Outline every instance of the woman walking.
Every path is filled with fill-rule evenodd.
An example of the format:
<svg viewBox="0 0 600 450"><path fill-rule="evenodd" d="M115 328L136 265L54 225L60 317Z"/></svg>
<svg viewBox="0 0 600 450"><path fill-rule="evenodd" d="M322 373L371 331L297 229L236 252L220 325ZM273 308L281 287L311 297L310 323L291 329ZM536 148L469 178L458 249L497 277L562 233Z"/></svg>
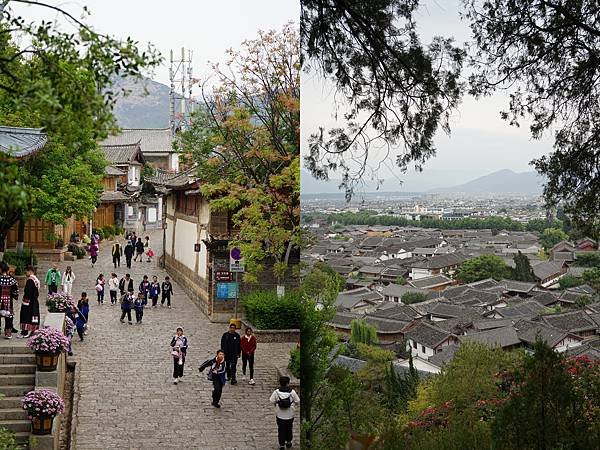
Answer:
<svg viewBox="0 0 600 450"><path fill-rule="evenodd" d="M99 275L96 281L96 285L95 288L97 292L97 300L99 305L104 303L103 302L105 289L105 282L103 274L99 274Z"/></svg>
<svg viewBox="0 0 600 450"><path fill-rule="evenodd" d="M39 296L40 283L39 279L35 276L33 266L28 266L25 271L27 278L20 313L20 322L21 332L19 337L27 338L30 334L39 328L39 318L40 314L38 298Z"/></svg>
<svg viewBox="0 0 600 450"><path fill-rule="evenodd" d="M134 261L138 261L138 257L140 258L140 262L143 262L144 248L144 243L143 243L141 238L138 238L138 240L135 245L136 255L134 259Z"/></svg>
<svg viewBox="0 0 600 450"><path fill-rule="evenodd" d="M12 337L14 311L13 308L13 302L18 299L18 285L16 279L9 275L9 265L3 261L0 264L0 316L5 318L5 324L4 335L6 339L11 339Z"/></svg>
<svg viewBox="0 0 600 450"><path fill-rule="evenodd" d="M247 380L246 379L246 370L247 364L249 367L249 375L250 377L249 382L250 386L255 384L254 377L254 355L256 350L257 344L256 338L253 334L253 328L247 327L245 331L245 335L241 338L242 364L243 381Z"/></svg>
<svg viewBox="0 0 600 450"><path fill-rule="evenodd" d="M75 279L75 278L74 272L73 274L71 266L67 266L67 267L63 276L63 291L66 295L71 296L73 283Z"/></svg>
<svg viewBox="0 0 600 450"><path fill-rule="evenodd" d="M183 374L185 361L188 345L187 337L184 336L182 327L178 327L176 330L176 335L172 339L170 345L172 349L171 353L173 358L173 383L176 384L181 381Z"/></svg>
<svg viewBox="0 0 600 450"><path fill-rule="evenodd" d="M209 359L202 364L199 369L201 373L205 368L210 367L208 375L208 379L213 382L212 405L217 408L221 408L220 401L223 388L226 382L226 378L225 355L223 351L219 349L216 354L215 358Z"/></svg>
<svg viewBox="0 0 600 450"><path fill-rule="evenodd" d="M117 304L117 300L119 287L119 281L116 273L112 273L110 278L109 281L109 291L110 295L111 305L115 305Z"/></svg>
<svg viewBox="0 0 600 450"><path fill-rule="evenodd" d="M97 240L92 240L89 249L92 265L93 268L98 258L98 245L96 241Z"/></svg>

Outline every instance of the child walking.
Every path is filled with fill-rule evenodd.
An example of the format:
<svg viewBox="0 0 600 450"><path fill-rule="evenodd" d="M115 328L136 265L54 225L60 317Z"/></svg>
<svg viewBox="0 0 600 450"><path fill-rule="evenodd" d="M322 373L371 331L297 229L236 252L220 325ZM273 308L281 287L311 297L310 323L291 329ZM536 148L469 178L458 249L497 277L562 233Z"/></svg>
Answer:
<svg viewBox="0 0 600 450"><path fill-rule="evenodd" d="M97 300L99 305L103 304L105 285L104 275L100 273L96 281L96 286L95 288L97 292Z"/></svg>
<svg viewBox="0 0 600 450"><path fill-rule="evenodd" d="M144 308L144 297L142 293L138 293L138 297L134 300L133 307L135 311L136 318L136 322L137 324L141 324L142 323Z"/></svg>
<svg viewBox="0 0 600 450"><path fill-rule="evenodd" d="M157 307L158 297L161 291L160 286L160 284L157 279L157 276L153 276L153 281L150 283L149 288L149 295L152 301L152 307L155 308Z"/></svg>
<svg viewBox="0 0 600 450"><path fill-rule="evenodd" d="M170 281L170 277L166 275L165 280L162 284L161 289L162 293L161 306L165 306L164 305L166 299L167 303L168 308L171 308L171 297L173 294L173 290L172 285Z"/></svg>
<svg viewBox="0 0 600 450"><path fill-rule="evenodd" d="M87 336L87 325L89 318L89 300L86 292L82 292L81 297L77 305L78 312L83 318L83 324L81 325L83 334ZM78 326L76 319L76 326Z"/></svg>
<svg viewBox="0 0 600 450"><path fill-rule="evenodd" d="M131 311L133 304L135 300L134 295L134 290L130 289L121 299L121 304L122 314L120 320L121 323L124 323L124 319L127 314L129 324L132 324Z"/></svg>
<svg viewBox="0 0 600 450"><path fill-rule="evenodd" d="M182 327L178 327L176 330L176 335L172 339L170 345L172 349L171 353L173 357L174 368L173 373L173 383L176 384L182 380L186 355L188 346L188 342L187 337L184 336Z"/></svg>

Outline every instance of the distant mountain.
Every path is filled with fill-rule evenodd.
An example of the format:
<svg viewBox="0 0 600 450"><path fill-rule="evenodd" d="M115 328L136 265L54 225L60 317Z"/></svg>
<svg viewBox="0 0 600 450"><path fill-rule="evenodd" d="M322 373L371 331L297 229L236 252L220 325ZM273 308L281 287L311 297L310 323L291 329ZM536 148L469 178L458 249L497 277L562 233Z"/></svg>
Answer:
<svg viewBox="0 0 600 450"><path fill-rule="evenodd" d="M529 195L540 195L542 190L541 184L543 180L536 172L530 172L516 173L511 170L505 169L483 176L479 176L481 172L464 170L425 170L421 173L409 172L398 176L403 182L393 179L384 180L383 184L379 188L379 192L413 192L446 193L493 194L514 193ZM341 193L338 188L340 181L336 180L323 181L314 179L308 172L301 170L301 194ZM361 192L377 192L377 182L367 180L360 189ZM472 180L465 183L460 183L465 180Z"/></svg>
<svg viewBox="0 0 600 450"><path fill-rule="evenodd" d="M163 84L146 78L137 82L131 79L126 78L120 80L116 83L117 87L131 91L128 95L119 94L120 96L117 100L114 111L119 126L123 128L164 128L169 126L169 94L170 88Z"/></svg>
<svg viewBox="0 0 600 450"><path fill-rule="evenodd" d="M433 193L457 193L480 194L490 194L511 193L531 195L539 195L542 193L544 180L538 173L533 171L518 173L508 169L503 169L484 176L479 177L466 183L448 187L434 189L427 191Z"/></svg>

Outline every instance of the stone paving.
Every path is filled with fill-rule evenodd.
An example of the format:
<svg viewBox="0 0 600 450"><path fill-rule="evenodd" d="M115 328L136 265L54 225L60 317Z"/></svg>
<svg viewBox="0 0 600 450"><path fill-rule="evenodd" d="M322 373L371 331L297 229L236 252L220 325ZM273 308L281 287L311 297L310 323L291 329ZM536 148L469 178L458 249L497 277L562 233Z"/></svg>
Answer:
<svg viewBox="0 0 600 450"><path fill-rule="evenodd" d="M241 381L241 360L238 366L238 385L225 385L220 410L211 406L212 384L197 369L200 363L215 353L227 325L211 323L174 282L173 309L146 307L142 325L119 323L120 307L111 305L107 289L104 305L97 305L94 284L99 273L109 276L114 269L110 255L111 242L102 242L97 266L93 269L88 258L59 264L61 272L70 264L76 277L73 289L74 296L85 290L90 298L89 333L81 343L76 335L73 341L74 360L79 367L77 415L73 419L75 434L72 448L78 450L105 449L239 449L278 449L274 408L268 400L277 383L276 365L286 365L292 344L259 344L256 354L255 385L251 386ZM189 345L183 380L178 386L172 383L172 363L169 344L177 326L184 326ZM121 268L115 269L119 278L129 271L137 288L144 274L164 279L166 272L158 267L156 256L153 262L133 262L132 270L126 270L124 257ZM162 255L159 232L150 233L151 245L157 255ZM295 421L294 448L299 448L298 411ZM40 263L39 277L42 281L49 264ZM41 309L45 310L43 290L41 297Z"/></svg>

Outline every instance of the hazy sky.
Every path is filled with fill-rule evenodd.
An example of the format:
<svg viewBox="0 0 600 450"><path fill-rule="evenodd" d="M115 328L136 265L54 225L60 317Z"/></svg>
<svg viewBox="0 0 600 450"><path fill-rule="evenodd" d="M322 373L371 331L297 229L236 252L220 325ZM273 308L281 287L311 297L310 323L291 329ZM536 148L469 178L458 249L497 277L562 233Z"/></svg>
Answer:
<svg viewBox="0 0 600 450"><path fill-rule="evenodd" d="M225 51L230 48L236 48L243 40L256 38L258 30L280 29L286 23L290 21L299 22L300 9L299 0L223 0L219 1L201 0L171 0L167 1L149 0L79 0L81 1L49 2L60 6L79 18L83 11L83 6L87 6L92 14L84 20L100 32L123 38L130 36L141 43L152 42L166 59L164 65L156 69L153 79L169 85L168 65L169 51L173 49L176 55L180 55L182 46L193 51L194 77L203 79L210 74L209 62L225 61ZM25 18L53 20L57 15L43 7L18 5L14 8Z"/></svg>
<svg viewBox="0 0 600 450"><path fill-rule="evenodd" d="M503 93L479 101L467 96L452 119L452 133L449 137L440 131L436 139L438 154L426 164L425 169L444 170L472 170L485 174L501 169L511 169L518 172L534 170L528 164L530 160L551 150L552 140L547 138L537 141L531 140L527 126L519 128L511 127L499 117L499 111L508 107L507 94ZM459 19L459 2L455 0L426 0L416 17L423 43L428 43L434 35L454 36L457 42L462 43L470 37L470 30L467 24ZM302 118L303 146L307 136L321 124L331 124L332 98L330 85L315 77L302 76ZM383 169L383 178L390 178L390 169ZM393 160L387 165L393 168Z"/></svg>

